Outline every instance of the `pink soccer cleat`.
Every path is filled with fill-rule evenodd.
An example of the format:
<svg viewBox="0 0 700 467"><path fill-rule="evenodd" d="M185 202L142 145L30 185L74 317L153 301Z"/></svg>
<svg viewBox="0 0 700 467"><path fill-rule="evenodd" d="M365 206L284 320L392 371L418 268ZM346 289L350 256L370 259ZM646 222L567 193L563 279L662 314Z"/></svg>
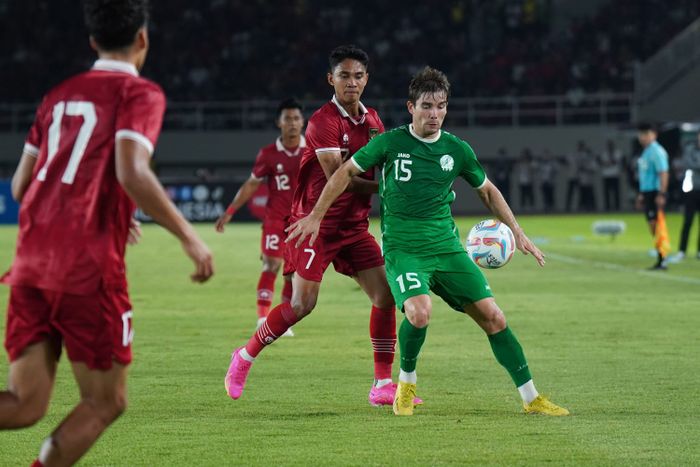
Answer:
<svg viewBox="0 0 700 467"><path fill-rule="evenodd" d="M373 406L377 407L385 405L393 406L397 385L398 384L392 382L381 387L372 386L368 396L369 403ZM415 406L423 404L423 400L415 396L414 403Z"/></svg>
<svg viewBox="0 0 700 467"><path fill-rule="evenodd" d="M229 396L236 401L242 394L248 373L253 363L249 362L239 356L239 354L242 347L234 351L225 379L225 387Z"/></svg>

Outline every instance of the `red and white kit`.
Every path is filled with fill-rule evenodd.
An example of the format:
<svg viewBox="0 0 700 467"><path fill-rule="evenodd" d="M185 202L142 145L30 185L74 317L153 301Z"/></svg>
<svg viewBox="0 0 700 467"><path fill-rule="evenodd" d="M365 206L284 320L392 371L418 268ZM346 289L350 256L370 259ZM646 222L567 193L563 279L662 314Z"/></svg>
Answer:
<svg viewBox="0 0 700 467"><path fill-rule="evenodd" d="M124 62L101 59L88 71L73 77L54 88L44 97L25 143L24 152L37 157L32 179L22 200L19 215L19 233L15 260L2 281L12 285L5 345L12 361L18 357L26 346L48 338L60 348L62 339L71 360L84 362L91 368L110 368L112 360L125 364L131 362L131 307L128 296L124 256L130 222L135 206L118 182L115 169L115 142L122 138L134 140L152 152L160 132L165 106L165 96L157 84L139 77L135 66Z"/></svg>
<svg viewBox="0 0 700 467"><path fill-rule="evenodd" d="M320 282L326 268L332 261L337 272L351 276L360 271L384 265L380 249L376 241L368 231L371 194L343 193L332 205L322 221L319 235L312 248L308 244L308 240L298 247L288 243L289 266L285 268L285 273L294 271L305 279ZM308 215L313 208L328 180L316 156L321 152L339 151L345 161L374 137L385 130L376 110L360 105L361 116L353 118L344 110L335 97L314 113L308 123L306 131L306 147L300 165L297 188L292 205L292 222ZM374 180L374 172L373 168L359 176L368 180Z"/></svg>
<svg viewBox="0 0 700 467"><path fill-rule="evenodd" d="M259 180L267 177L268 198L262 228L261 249L263 254L275 257L283 257L286 234L285 229L289 220L293 194L297 184L297 179L302 152L307 145L302 135L299 146L293 152L284 147L280 138L273 144L263 147L256 157L256 161L252 171L252 176Z"/></svg>

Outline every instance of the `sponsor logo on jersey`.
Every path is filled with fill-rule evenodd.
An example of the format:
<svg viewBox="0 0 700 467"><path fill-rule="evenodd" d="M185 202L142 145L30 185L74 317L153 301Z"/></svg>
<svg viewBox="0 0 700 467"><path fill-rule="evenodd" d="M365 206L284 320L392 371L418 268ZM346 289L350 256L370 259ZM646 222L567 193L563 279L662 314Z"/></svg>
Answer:
<svg viewBox="0 0 700 467"><path fill-rule="evenodd" d="M350 144L349 143L349 137L347 133L344 133L343 136L342 140L344 145Z"/></svg>
<svg viewBox="0 0 700 467"><path fill-rule="evenodd" d="M454 159L449 155L443 155L440 159L440 165L443 171L449 172L449 171L453 170L454 164Z"/></svg>
<svg viewBox="0 0 700 467"><path fill-rule="evenodd" d="M277 171L278 173L282 173L284 170L283 164L279 163L276 166Z"/></svg>
<svg viewBox="0 0 700 467"><path fill-rule="evenodd" d="M369 129L369 138L370 140L379 134L379 128L375 128L371 127Z"/></svg>
<svg viewBox="0 0 700 467"><path fill-rule="evenodd" d="M397 156L399 158L404 158L409 159L411 157L410 154L406 153L398 153Z"/></svg>

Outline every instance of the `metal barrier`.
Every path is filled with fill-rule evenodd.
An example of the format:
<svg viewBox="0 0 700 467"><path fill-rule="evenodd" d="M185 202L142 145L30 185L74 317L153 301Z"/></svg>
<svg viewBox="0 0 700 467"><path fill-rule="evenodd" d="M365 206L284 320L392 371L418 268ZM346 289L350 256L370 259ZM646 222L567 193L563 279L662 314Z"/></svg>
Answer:
<svg viewBox="0 0 700 467"><path fill-rule="evenodd" d="M636 108L632 93L600 93L596 94L485 98L451 98L447 123L451 126L485 127L558 126L574 124L590 124L594 125L625 124L635 121ZM263 100L200 102L169 102L164 121L164 130L193 130L197 131L269 129L273 127L278 100L267 99ZM24 132L31 126L35 112L35 104L0 104L0 131ZM405 123L408 119L405 99L373 99L369 98L365 103L377 109L387 128ZM303 102L308 117L310 112L324 104L326 100L307 100Z"/></svg>

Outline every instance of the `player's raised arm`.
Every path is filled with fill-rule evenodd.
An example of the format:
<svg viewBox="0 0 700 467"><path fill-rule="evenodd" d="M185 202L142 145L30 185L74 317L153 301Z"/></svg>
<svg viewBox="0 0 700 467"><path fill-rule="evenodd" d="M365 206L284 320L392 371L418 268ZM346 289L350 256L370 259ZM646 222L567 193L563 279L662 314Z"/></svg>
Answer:
<svg viewBox="0 0 700 467"><path fill-rule="evenodd" d="M208 247L170 201L162 187L150 168L150 153L145 146L131 139L122 138L116 141L116 173L119 182L127 193L145 213L152 217L159 224L172 233L180 240L185 251L195 264L196 270L191 276L192 280L196 282L203 282L213 275L214 271L212 255Z"/></svg>
<svg viewBox="0 0 700 467"><path fill-rule="evenodd" d="M252 175L251 175L243 184L239 189L224 213L218 218L215 226L216 232L224 232L225 225L230 221L233 216L253 195L257 190L263 180Z"/></svg>
<svg viewBox="0 0 700 467"><path fill-rule="evenodd" d="M545 262L545 257L541 250L527 237L515 218L514 214L498 189L494 184L487 179L482 186L477 191L484 205L501 221L509 226L515 236L517 248L524 254L532 254L540 266L544 266Z"/></svg>
<svg viewBox="0 0 700 467"><path fill-rule="evenodd" d="M323 190L311 213L307 216L290 225L285 231L289 232L286 242L289 242L298 237L296 244L297 247L301 245L306 238L310 236L309 244L311 247L318 235L321 221L332 204L345 190L355 176L362 172L352 160L348 160L335 171L328 181Z"/></svg>

